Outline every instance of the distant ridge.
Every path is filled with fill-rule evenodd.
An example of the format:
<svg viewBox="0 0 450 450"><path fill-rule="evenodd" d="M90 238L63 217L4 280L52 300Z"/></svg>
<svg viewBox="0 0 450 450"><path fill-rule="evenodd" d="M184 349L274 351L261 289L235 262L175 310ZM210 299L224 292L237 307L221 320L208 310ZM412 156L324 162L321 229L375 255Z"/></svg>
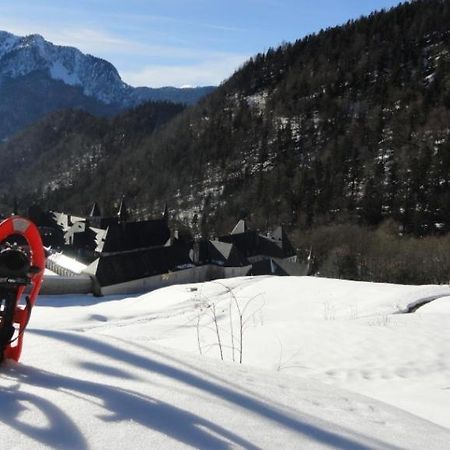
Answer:
<svg viewBox="0 0 450 450"><path fill-rule="evenodd" d="M160 88L138 87L134 88L123 82L116 68L109 62L91 55L84 54L74 47L58 46L47 41L41 36L37 34L22 37L0 30L0 139L9 136L18 130L49 113L60 109L73 108L83 109L95 115L112 115L120 111L140 104L146 101L169 101L188 104L193 104L203 96L212 91L215 87L185 88L166 87Z"/></svg>

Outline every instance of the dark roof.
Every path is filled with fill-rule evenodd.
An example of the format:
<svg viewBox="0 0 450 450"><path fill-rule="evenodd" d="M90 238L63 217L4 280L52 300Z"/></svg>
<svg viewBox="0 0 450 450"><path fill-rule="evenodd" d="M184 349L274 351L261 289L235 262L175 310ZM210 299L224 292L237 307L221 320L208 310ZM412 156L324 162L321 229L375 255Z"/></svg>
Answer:
<svg viewBox="0 0 450 450"><path fill-rule="evenodd" d="M296 252L291 243L285 231L283 226L279 226L271 233L270 234L270 238L275 242L281 242L281 247L283 250L283 257L286 257L291 256L296 254Z"/></svg>
<svg viewBox="0 0 450 450"><path fill-rule="evenodd" d="M101 286L107 286L166 273L178 270L192 266L192 262L189 256L189 247L185 246L171 246L169 247L160 247L118 254L102 256L92 263L90 268L95 271L95 275Z"/></svg>
<svg viewBox="0 0 450 450"><path fill-rule="evenodd" d="M112 225L116 225L119 221L117 217L109 217L91 216L93 217L88 217L87 220L88 221L90 226L101 229L106 229L110 226Z"/></svg>
<svg viewBox="0 0 450 450"><path fill-rule="evenodd" d="M248 257L253 256L258 254L258 236L257 232L253 231L245 231L247 232L236 234L232 234L218 237L218 240L222 242L226 242L234 244L239 251L244 257Z"/></svg>
<svg viewBox="0 0 450 450"><path fill-rule="evenodd" d="M94 203L92 206L91 210L89 214L89 217L100 217L101 215L101 211L99 206L96 201Z"/></svg>
<svg viewBox="0 0 450 450"><path fill-rule="evenodd" d="M233 244L229 243L222 242L217 240L208 241L209 262L213 264L221 265L231 267L240 267L248 264L248 262L241 254Z"/></svg>
<svg viewBox="0 0 450 450"><path fill-rule="evenodd" d="M295 252L292 246L288 240L281 240L275 239L271 236L258 235L258 254L264 255L276 258L283 258L295 255Z"/></svg>
<svg viewBox="0 0 450 450"><path fill-rule="evenodd" d="M220 241L234 244L241 254L247 258L259 255L262 255L277 258L284 258L295 255L296 253L287 236L287 235L282 227L278 227L274 232L266 235L259 234L255 231L247 231L240 233L236 232L232 234L219 237ZM246 228L241 223L240 227L236 226L234 230L242 229Z"/></svg>
<svg viewBox="0 0 450 450"><path fill-rule="evenodd" d="M139 222L130 222L117 224L112 224L108 227L101 252L116 252L127 251L137 249L164 245L170 239L170 231L165 219L152 220Z"/></svg>
<svg viewBox="0 0 450 450"><path fill-rule="evenodd" d="M239 221L231 232L231 234L240 234L244 233L249 230L248 229L247 224L245 220L239 220Z"/></svg>
<svg viewBox="0 0 450 450"><path fill-rule="evenodd" d="M117 215L119 222L125 222L129 220L130 215L127 208L124 197L122 198L117 214Z"/></svg>
<svg viewBox="0 0 450 450"><path fill-rule="evenodd" d="M239 267L251 264L242 255L233 244L224 242L217 240L201 240L193 243L192 258L196 265L211 264L230 267Z"/></svg>
<svg viewBox="0 0 450 450"><path fill-rule="evenodd" d="M252 268L250 270L249 275L269 275L274 274L273 270L273 266L270 258L266 258L268 259L263 259L259 261L252 264Z"/></svg>
<svg viewBox="0 0 450 450"><path fill-rule="evenodd" d="M65 244L64 235L63 231L59 228L53 227L39 226L39 230L42 240L44 247L60 248Z"/></svg>
<svg viewBox="0 0 450 450"><path fill-rule="evenodd" d="M253 263L250 272L251 275L267 275L290 276L304 276L308 275L309 269L309 264L300 264L292 262L277 258L266 258L268 259L263 259L257 262Z"/></svg>
<svg viewBox="0 0 450 450"><path fill-rule="evenodd" d="M43 211L39 206L33 205L29 207L27 216L34 224L38 226L53 227L57 228L58 226L53 213L48 211Z"/></svg>

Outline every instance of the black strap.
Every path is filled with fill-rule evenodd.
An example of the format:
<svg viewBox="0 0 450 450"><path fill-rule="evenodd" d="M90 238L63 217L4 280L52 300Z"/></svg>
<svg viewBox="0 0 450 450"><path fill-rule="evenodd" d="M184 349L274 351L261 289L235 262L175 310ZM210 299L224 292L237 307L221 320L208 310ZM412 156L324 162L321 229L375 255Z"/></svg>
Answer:
<svg viewBox="0 0 450 450"><path fill-rule="evenodd" d="M13 343L19 339L23 334L25 330L28 325L31 315L32 304L29 295L25 297L26 302L26 306L25 308L28 312L28 316L24 326L23 327L15 338L10 340L6 345L9 345Z"/></svg>

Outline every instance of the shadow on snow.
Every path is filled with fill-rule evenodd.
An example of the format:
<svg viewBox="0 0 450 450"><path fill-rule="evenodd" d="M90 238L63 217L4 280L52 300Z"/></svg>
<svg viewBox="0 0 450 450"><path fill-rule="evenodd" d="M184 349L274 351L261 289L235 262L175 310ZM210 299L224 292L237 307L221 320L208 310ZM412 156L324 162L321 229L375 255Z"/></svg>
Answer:
<svg viewBox="0 0 450 450"><path fill-rule="evenodd" d="M54 405L49 401L32 394L20 391L20 385L17 385L12 388L0 388L0 420L4 424L14 428L22 434L27 435L33 439L52 447L57 448L61 445L61 442L70 442L70 448L77 449L87 449L87 444L82 434L70 418L59 408ZM20 415L29 407L26 405L31 405L41 412L45 417L49 425L44 427L31 425L25 421L20 419Z"/></svg>
<svg viewBox="0 0 450 450"><path fill-rule="evenodd" d="M108 421L131 420L163 433L185 444L200 448L227 449L230 442L248 449L256 449L256 446L233 433L201 417L161 401L117 387L71 378L19 365L10 369L9 375L21 383L56 390L66 390L100 399L105 407L111 414L102 418ZM249 395L208 380L200 376L162 362L127 351L85 336L61 331L39 330L30 330L29 332L81 347L86 350L113 358L122 363L156 373L222 399L230 403L317 442L336 448L350 450L369 450L375 446L387 449L397 448L390 445L348 430L341 429L348 437L326 429L329 424L323 420L323 428L307 422L319 419L304 414L304 420L300 420L281 410ZM80 448L87 448L83 437L63 414L52 426L56 429L60 427L59 421L74 435L74 440ZM22 429L20 424L12 419L7 423L48 445L54 444L51 433L41 435L30 430ZM16 402L15 409L20 408L21 397L15 393L6 393L0 390L0 404L4 404L4 398L9 397L10 402ZM41 404L50 420L56 415L50 405ZM10 411L2 409L0 415L3 421Z"/></svg>

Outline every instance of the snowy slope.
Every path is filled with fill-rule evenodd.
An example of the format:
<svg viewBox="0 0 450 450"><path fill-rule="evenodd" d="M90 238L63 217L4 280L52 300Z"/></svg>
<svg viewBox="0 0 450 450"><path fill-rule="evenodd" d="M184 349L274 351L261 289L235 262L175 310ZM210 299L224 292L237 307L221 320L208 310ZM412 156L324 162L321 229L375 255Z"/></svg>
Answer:
<svg viewBox="0 0 450 450"><path fill-rule="evenodd" d="M412 287L309 278L254 277L166 288L139 297L124 299L94 299L89 297L41 298L30 323L21 364L9 364L0 371L1 434L3 448L123 448L124 444L132 448L327 448L360 449L377 448L442 449L450 442L450 386L449 381L450 331L449 314L424 313L398 314L426 298L443 298L450 295L450 288L437 286ZM242 336L242 365L237 364L240 354L239 315L245 324ZM221 362L217 335L220 339L225 362Z"/></svg>

